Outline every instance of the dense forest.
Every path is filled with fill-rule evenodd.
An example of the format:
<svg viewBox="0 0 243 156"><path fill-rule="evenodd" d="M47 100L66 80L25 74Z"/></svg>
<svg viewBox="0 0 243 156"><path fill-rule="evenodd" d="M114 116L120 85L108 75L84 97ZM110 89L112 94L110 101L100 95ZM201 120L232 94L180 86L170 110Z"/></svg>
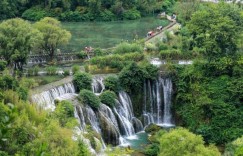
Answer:
<svg viewBox="0 0 243 156"><path fill-rule="evenodd" d="M127 19L132 20L140 18L147 15L157 13L161 11L172 11L167 9L174 5L174 0L168 0L164 1L160 0L137 0L139 1L119 0L46 0L42 1L26 0L2 0L0 3L0 19L4 19L16 17L21 17L25 19L35 21L39 20L44 17L55 17L62 21L92 21L96 20L101 21L109 21Z"/></svg>
<svg viewBox="0 0 243 156"><path fill-rule="evenodd" d="M47 0L43 1L4 0L0 2L0 18L3 20L0 25L0 156L14 155L19 156L25 155L50 156L55 155L86 156L102 154L113 156L121 155L172 156L192 156L196 155L209 156L243 156L243 150L243 9L240 3L214 3L197 1L141 0L136 1L102 0ZM59 47L68 43L72 34L61 27L61 21L107 21L127 19L135 19L163 11L176 14L180 27L172 31L165 30L162 40L147 42L143 39L120 43L110 50L94 49L92 55L86 51L76 52L78 62L72 63L70 68L63 70L62 75L58 74L57 68L61 66L55 57ZM50 84L53 88L55 81L65 79L66 82L71 76L73 86L69 87L69 93L75 93L72 99L47 101L46 105L40 104L41 98L36 101L32 98L41 87ZM172 127L161 128L156 122L147 122L146 111L152 111L156 102L170 99L161 95L161 100L159 96L167 88L171 89L171 113L173 117L171 121ZM129 146L122 148L116 145L121 144L120 138L129 133L134 134L144 129L148 136L148 143L138 150ZM48 56L48 61L41 65L27 66L30 53L37 49L41 50L43 54ZM167 63L155 67L150 61L154 56ZM193 62L192 64L184 64L174 63L179 60L185 60ZM45 70L46 75L38 75ZM94 74L108 75L103 77ZM154 110L159 114L158 107ZM103 78L101 84L98 78ZM80 117L83 112L87 114ZM51 109L45 109L49 105ZM50 91L56 93L56 90Z"/></svg>

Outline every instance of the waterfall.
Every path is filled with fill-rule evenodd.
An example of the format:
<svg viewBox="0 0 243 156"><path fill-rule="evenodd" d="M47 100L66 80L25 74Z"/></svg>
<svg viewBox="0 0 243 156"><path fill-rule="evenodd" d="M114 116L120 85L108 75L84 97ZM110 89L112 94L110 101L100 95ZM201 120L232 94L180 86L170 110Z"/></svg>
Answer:
<svg viewBox="0 0 243 156"><path fill-rule="evenodd" d="M41 108L54 110L55 108L54 100L56 99L63 100L69 99L73 98L77 96L77 94L75 94L75 90L74 86L72 82L59 86L55 87L49 90L42 92L38 94L36 94L31 97L33 102L39 105Z"/></svg>
<svg viewBox="0 0 243 156"><path fill-rule="evenodd" d="M95 76L92 80L92 89L93 91L96 95L100 95L103 91L105 88L105 86L103 82L104 81L104 77L99 76Z"/></svg>
<svg viewBox="0 0 243 156"><path fill-rule="evenodd" d="M144 85L144 98L143 115L143 119L144 125L149 125L147 124L154 123L165 127L172 126L173 126L172 122L171 107L171 102L172 86L172 82L170 78L160 78L160 76L157 80L153 81L147 80Z"/></svg>
<svg viewBox="0 0 243 156"><path fill-rule="evenodd" d="M163 87L164 89L163 88L164 98L164 110L163 121L163 125L168 126L172 125L171 122L171 116L172 118L171 111L171 98L172 88L172 84L171 79L167 78L162 80Z"/></svg>

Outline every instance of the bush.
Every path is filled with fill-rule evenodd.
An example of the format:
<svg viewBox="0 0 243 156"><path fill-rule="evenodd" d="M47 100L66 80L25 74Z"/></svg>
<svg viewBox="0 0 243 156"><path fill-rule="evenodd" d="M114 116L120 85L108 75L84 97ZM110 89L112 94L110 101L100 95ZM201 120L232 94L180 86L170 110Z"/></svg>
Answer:
<svg viewBox="0 0 243 156"><path fill-rule="evenodd" d="M150 52L154 52L158 50L156 46L157 45L151 44L153 43L149 43L145 45L145 47L146 51Z"/></svg>
<svg viewBox="0 0 243 156"><path fill-rule="evenodd" d="M63 76L64 75L65 76L69 76L70 74L69 70L64 70Z"/></svg>
<svg viewBox="0 0 243 156"><path fill-rule="evenodd" d="M130 9L132 10L128 10L123 13L123 17L124 19L133 20L141 18L141 15L139 11L135 9Z"/></svg>
<svg viewBox="0 0 243 156"><path fill-rule="evenodd" d="M31 8L23 12L22 17L24 19L32 21L37 21L43 18L48 16L48 12L47 12L44 10L38 7L34 7L32 8Z"/></svg>
<svg viewBox="0 0 243 156"><path fill-rule="evenodd" d="M46 67L47 76L48 75L53 75L57 74L57 68L53 66L50 66Z"/></svg>
<svg viewBox="0 0 243 156"><path fill-rule="evenodd" d="M159 152L159 145L155 143L152 144L147 146L146 147L144 153L145 155L150 156L157 156Z"/></svg>
<svg viewBox="0 0 243 156"><path fill-rule="evenodd" d="M80 13L77 11L67 11L63 13L61 13L60 18L61 22L62 21L77 22L82 21L82 17Z"/></svg>
<svg viewBox="0 0 243 156"><path fill-rule="evenodd" d="M78 73L77 72L74 76L74 80L73 78L74 83L77 88L78 92L79 91L82 89L86 89L91 90L92 76L90 74L82 72Z"/></svg>
<svg viewBox="0 0 243 156"><path fill-rule="evenodd" d="M77 56L79 59L83 59L87 58L87 56L86 52L82 51L78 53Z"/></svg>
<svg viewBox="0 0 243 156"><path fill-rule="evenodd" d="M73 65L72 67L72 71L73 75L79 72L80 70L80 66L78 65Z"/></svg>
<svg viewBox="0 0 243 156"><path fill-rule="evenodd" d="M122 70L119 74L119 78L121 85L126 91L131 93L133 92L138 93L138 91L142 90L143 86L143 82L145 78L144 76L144 72L141 67L140 67L135 63L131 63Z"/></svg>
<svg viewBox="0 0 243 156"><path fill-rule="evenodd" d="M120 88L119 84L119 80L118 77L114 76L110 76L106 78L104 82L105 87L108 91L109 90L116 92L116 93L119 92Z"/></svg>
<svg viewBox="0 0 243 156"><path fill-rule="evenodd" d="M100 105L100 100L93 92L89 90L84 89L80 91L79 96L79 97L83 104L86 104L93 108L97 109Z"/></svg>
<svg viewBox="0 0 243 156"><path fill-rule="evenodd" d="M38 75L39 70L40 70L38 66L35 66L33 69L33 75L36 76Z"/></svg>
<svg viewBox="0 0 243 156"><path fill-rule="evenodd" d="M142 66L143 70L145 75L143 76L147 79L151 79L154 80L158 77L159 71L158 67L155 66L151 64L147 63L146 64Z"/></svg>
<svg viewBox="0 0 243 156"><path fill-rule="evenodd" d="M111 21L115 20L115 15L110 11L106 9L105 11L104 9L103 13L102 11L100 15L102 21Z"/></svg>
<svg viewBox="0 0 243 156"><path fill-rule="evenodd" d="M115 98L116 99L117 98L116 94L112 91L106 91L102 93L99 97L102 103L103 103L109 106L110 107L114 107L116 102Z"/></svg>
<svg viewBox="0 0 243 156"><path fill-rule="evenodd" d="M135 43L131 44L127 43L128 42L124 42L122 43L117 46L116 47L114 51L115 54L121 54L135 52L143 52L143 48L139 45Z"/></svg>
<svg viewBox="0 0 243 156"><path fill-rule="evenodd" d="M134 53L128 53L124 55L119 55L117 54L104 56L96 57L91 58L90 61L91 65L96 65L101 68L107 67L108 66L112 68L116 68L120 70L125 66L129 64L134 61L137 62L138 62L144 59L144 54L136 52Z"/></svg>
<svg viewBox="0 0 243 156"><path fill-rule="evenodd" d="M94 51L94 56L102 56L103 54L103 53L102 49L98 48L95 48Z"/></svg>
<svg viewBox="0 0 243 156"><path fill-rule="evenodd" d="M168 49L170 50L164 50L160 51L160 58L163 59L173 59L177 60L181 58L183 58L183 56L180 50L172 49Z"/></svg>
<svg viewBox="0 0 243 156"><path fill-rule="evenodd" d="M0 60L0 71L2 71L6 68L7 64L7 62L5 61Z"/></svg>

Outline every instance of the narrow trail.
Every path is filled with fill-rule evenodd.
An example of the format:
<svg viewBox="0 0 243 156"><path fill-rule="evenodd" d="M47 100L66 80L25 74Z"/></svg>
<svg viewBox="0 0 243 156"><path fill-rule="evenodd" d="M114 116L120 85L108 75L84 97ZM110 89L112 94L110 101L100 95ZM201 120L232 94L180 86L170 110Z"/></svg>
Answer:
<svg viewBox="0 0 243 156"><path fill-rule="evenodd" d="M145 44L149 43L153 43L157 41L158 40L159 40L164 37L165 32L167 31L171 31L178 28L180 26L176 21L176 20L170 18L172 17L167 15L167 18L170 22L171 20L171 23L165 27L160 31L156 33L152 36L146 39Z"/></svg>

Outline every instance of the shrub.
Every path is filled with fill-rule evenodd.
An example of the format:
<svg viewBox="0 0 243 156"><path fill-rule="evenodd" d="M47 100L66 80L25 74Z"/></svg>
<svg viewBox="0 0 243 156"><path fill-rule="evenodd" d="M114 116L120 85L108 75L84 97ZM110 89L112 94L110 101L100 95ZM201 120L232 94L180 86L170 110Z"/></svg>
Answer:
<svg viewBox="0 0 243 156"><path fill-rule="evenodd" d="M24 19L32 21L37 21L43 18L48 16L48 13L44 10L38 7L32 7L34 8L27 9L27 10L23 12L22 17Z"/></svg>
<svg viewBox="0 0 243 156"><path fill-rule="evenodd" d="M66 71L65 69L63 75L65 76L69 76L70 74L69 70L66 69Z"/></svg>
<svg viewBox="0 0 243 156"><path fill-rule="evenodd" d="M114 76L110 76L106 78L104 82L105 86L105 88L112 91L117 92L120 90L119 81L118 77Z"/></svg>
<svg viewBox="0 0 243 156"><path fill-rule="evenodd" d="M87 56L86 52L82 51L78 53L77 56L79 59L83 59L87 58Z"/></svg>
<svg viewBox="0 0 243 156"><path fill-rule="evenodd" d="M80 71L80 66L78 65L73 65L72 68L72 73L75 74Z"/></svg>
<svg viewBox="0 0 243 156"><path fill-rule="evenodd" d="M124 19L133 20L141 18L141 15L139 11L135 9L130 9L132 10L128 10L123 13L123 17Z"/></svg>
<svg viewBox="0 0 243 156"><path fill-rule="evenodd" d="M151 64L147 63L146 64L142 66L144 72L144 76L146 79L150 79L154 80L158 77L158 73L159 71L158 67L155 66Z"/></svg>
<svg viewBox="0 0 243 156"><path fill-rule="evenodd" d="M115 98L116 99L117 98L116 94L112 91L106 91L102 93L99 97L102 103L103 103L109 106L110 107L114 107L116 102Z"/></svg>
<svg viewBox="0 0 243 156"><path fill-rule="evenodd" d="M103 54L103 53L102 49L98 48L95 48L94 51L94 56L102 56Z"/></svg>
<svg viewBox="0 0 243 156"><path fill-rule="evenodd" d="M139 45L135 43L131 44L127 43L128 42L124 42L120 44L115 48L114 53L117 54L121 54L135 52L143 52L143 48Z"/></svg>
<svg viewBox="0 0 243 156"><path fill-rule="evenodd" d="M5 61L0 60L0 71L2 71L6 68L7 64L7 62Z"/></svg>
<svg viewBox="0 0 243 156"><path fill-rule="evenodd" d="M144 78L144 72L141 67L140 67L135 63L131 63L122 70L119 74L119 79L122 87L128 92L133 92L138 93L138 91L142 89L143 85Z"/></svg>
<svg viewBox="0 0 243 156"><path fill-rule="evenodd" d="M53 66L50 66L46 67L47 76L48 75L53 75L57 74L57 68Z"/></svg>
<svg viewBox="0 0 243 156"><path fill-rule="evenodd" d="M157 45L151 44L153 43L149 43L145 45L146 51L151 52L157 51L158 50L156 46Z"/></svg>
<svg viewBox="0 0 243 156"><path fill-rule="evenodd" d="M86 89L90 90L91 89L92 77L90 74L82 72L78 73L77 72L74 76L74 79L73 79L75 86L76 86L78 91L80 91L82 89Z"/></svg>
<svg viewBox="0 0 243 156"><path fill-rule="evenodd" d="M35 66L33 69L33 75L36 76L38 75L39 70L40 70L38 66Z"/></svg>
<svg viewBox="0 0 243 156"><path fill-rule="evenodd" d="M100 100L93 92L89 90L84 89L80 91L79 96L79 97L83 104L86 104L92 107L93 108L97 109L100 105Z"/></svg>
<svg viewBox="0 0 243 156"><path fill-rule="evenodd" d="M182 58L182 54L180 50L172 49L168 49L170 50L166 50L160 51L160 58L163 59L177 59L175 60Z"/></svg>
<svg viewBox="0 0 243 156"><path fill-rule="evenodd" d="M77 11L67 11L63 13L61 13L60 18L60 20L65 21L73 22L77 22L82 21L82 19L81 14Z"/></svg>
<svg viewBox="0 0 243 156"><path fill-rule="evenodd" d="M157 156L159 152L159 145L155 143L154 143L152 144L151 144L147 146L146 147L144 153L145 155L150 156Z"/></svg>
<svg viewBox="0 0 243 156"><path fill-rule="evenodd" d="M164 43L160 43L159 45L158 43L158 50L160 51L164 50L168 50L169 47L167 47L169 46Z"/></svg>
<svg viewBox="0 0 243 156"><path fill-rule="evenodd" d="M115 20L115 15L110 11L106 9L105 11L104 9L103 13L102 11L100 15L102 21L111 21Z"/></svg>

